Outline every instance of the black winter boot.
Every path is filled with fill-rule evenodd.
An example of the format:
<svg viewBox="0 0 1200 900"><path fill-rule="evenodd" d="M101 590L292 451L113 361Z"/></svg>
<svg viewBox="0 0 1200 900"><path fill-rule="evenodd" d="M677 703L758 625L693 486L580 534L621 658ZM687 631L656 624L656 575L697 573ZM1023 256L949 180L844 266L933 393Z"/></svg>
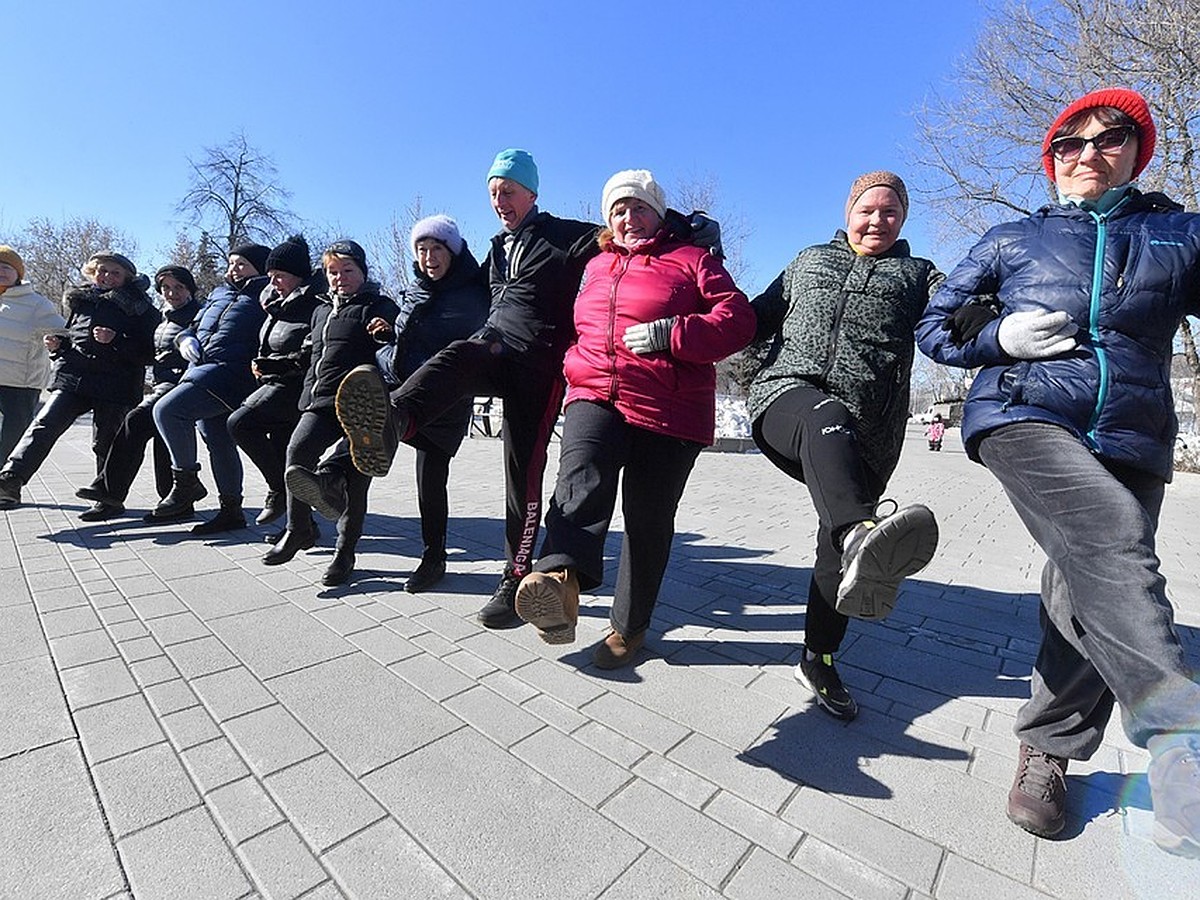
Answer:
<svg viewBox="0 0 1200 900"><path fill-rule="evenodd" d="M353 548L349 547L339 546L336 551L334 559L326 570L322 578L322 584L326 586L336 586L342 584L348 580L353 570L355 563L355 556Z"/></svg>
<svg viewBox="0 0 1200 900"><path fill-rule="evenodd" d="M194 503L206 497L208 492L198 478L199 466L191 469L173 469L174 484L170 492L161 500L148 517L150 521L177 520L186 512L187 517L192 514Z"/></svg>
<svg viewBox="0 0 1200 900"><path fill-rule="evenodd" d="M194 526L191 530L191 534L202 535L215 534L245 528L247 524L242 507L242 499L241 495L227 496L221 495L220 500L220 508L215 516Z"/></svg>
<svg viewBox="0 0 1200 900"><path fill-rule="evenodd" d="M285 530L278 542L263 556L262 560L265 565L279 565L292 560L299 551L311 549L315 545L318 533L315 528L303 531Z"/></svg>
<svg viewBox="0 0 1200 900"><path fill-rule="evenodd" d="M477 612L477 619L485 628L502 628L517 627L523 623L515 610L515 596L520 580L507 566L494 593L489 602Z"/></svg>
<svg viewBox="0 0 1200 900"><path fill-rule="evenodd" d="M293 496L309 505L326 518L336 522L345 511L348 501L345 473L338 467L320 468L314 472L297 465L291 465L285 472L285 483Z"/></svg>
<svg viewBox="0 0 1200 900"><path fill-rule="evenodd" d="M0 473L0 509L10 509L19 506L21 502L21 491L22 483L18 477L8 472Z"/></svg>
<svg viewBox="0 0 1200 900"><path fill-rule="evenodd" d="M286 514L287 508L285 491L270 489L264 501L262 510L255 520L257 525L266 525Z"/></svg>

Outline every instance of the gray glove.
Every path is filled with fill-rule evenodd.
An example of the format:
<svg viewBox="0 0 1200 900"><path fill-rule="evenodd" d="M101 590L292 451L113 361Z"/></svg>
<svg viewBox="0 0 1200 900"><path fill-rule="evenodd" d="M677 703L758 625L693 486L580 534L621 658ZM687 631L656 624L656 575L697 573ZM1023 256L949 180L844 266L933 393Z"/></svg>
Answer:
<svg viewBox="0 0 1200 900"><path fill-rule="evenodd" d="M725 259L721 239L721 230L719 222L703 211L695 211L688 217L688 224L691 231L691 244L706 249L719 259Z"/></svg>
<svg viewBox="0 0 1200 900"><path fill-rule="evenodd" d="M623 335L623 341L626 347L632 352L639 355L644 355L669 349L671 332L677 317L672 316L645 323L640 323L627 327Z"/></svg>
<svg viewBox="0 0 1200 900"><path fill-rule="evenodd" d="M199 363L202 357L202 349L198 338L192 335L184 335L177 340L179 351L182 357L191 363Z"/></svg>
<svg viewBox="0 0 1200 900"><path fill-rule="evenodd" d="M1001 320L997 336L1000 346L1008 355L1018 359L1043 359L1064 353L1074 348L1077 343L1074 336L1079 328L1065 311L1050 312L1038 309L1012 313Z"/></svg>

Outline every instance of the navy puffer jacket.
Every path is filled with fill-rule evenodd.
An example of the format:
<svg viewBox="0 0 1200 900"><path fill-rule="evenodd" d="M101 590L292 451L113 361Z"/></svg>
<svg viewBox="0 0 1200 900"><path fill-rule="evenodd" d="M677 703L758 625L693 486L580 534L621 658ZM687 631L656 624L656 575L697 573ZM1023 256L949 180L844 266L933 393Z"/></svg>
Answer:
<svg viewBox="0 0 1200 900"><path fill-rule="evenodd" d="M201 387L232 411L257 387L250 365L257 352L259 331L267 315L258 299L269 280L264 276L256 276L239 288L227 283L216 287L201 309L199 316L192 328L182 333L177 342L185 335L193 335L200 340L202 355L200 362L191 365L180 381Z"/></svg>
<svg viewBox="0 0 1200 900"><path fill-rule="evenodd" d="M1169 378L1173 339L1182 316L1200 313L1200 215L1190 214L1163 195L1132 192L1105 216L1072 205L1046 207L1028 218L992 228L953 271L929 305L917 329L919 348L938 362L961 367L980 367L964 407L963 438L968 454L978 462L978 443L989 431L1015 422L1049 422L1071 431L1101 458L1150 472L1167 480L1171 478L1173 442L1177 427ZM1018 360L1008 356L998 343L999 317L963 347L955 347L942 325L956 309L974 297L994 293L1002 305L1001 317L1019 310L1066 310L1079 328L1077 349L1046 360Z"/></svg>

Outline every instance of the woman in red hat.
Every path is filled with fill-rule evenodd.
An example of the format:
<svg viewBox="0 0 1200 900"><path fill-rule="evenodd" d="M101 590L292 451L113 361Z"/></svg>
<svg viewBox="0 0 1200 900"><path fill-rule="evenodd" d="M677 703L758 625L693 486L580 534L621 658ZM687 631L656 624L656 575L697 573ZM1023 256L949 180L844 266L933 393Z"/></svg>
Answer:
<svg viewBox="0 0 1200 900"><path fill-rule="evenodd" d="M1160 193L1141 193L1134 182L1152 157L1157 133L1147 103L1133 90L1114 88L1090 93L1069 105L1046 131L1041 157L1058 199L1027 218L992 228L947 279L918 326L919 346L940 363L980 369L965 404L962 433L967 453L995 473L1028 530L1049 557L1042 574L1042 637L1028 701L1018 712L1019 762L1007 809L1011 821L1034 834L1049 837L1063 829L1066 815L1065 774L1069 759L1086 760L1099 749L1114 702L1120 704L1126 733L1134 744L1150 750L1149 777L1158 845L1174 853L1200 856L1200 692L1181 647L1154 546L1159 511L1171 472L1176 423L1169 377L1173 338L1182 316L1200 314L1200 219Z"/></svg>

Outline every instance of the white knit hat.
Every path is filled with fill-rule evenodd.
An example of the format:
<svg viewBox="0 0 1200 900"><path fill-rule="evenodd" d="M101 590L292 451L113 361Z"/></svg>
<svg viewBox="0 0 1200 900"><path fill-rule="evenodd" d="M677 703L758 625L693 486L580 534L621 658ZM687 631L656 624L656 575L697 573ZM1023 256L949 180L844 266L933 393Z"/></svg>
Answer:
<svg viewBox="0 0 1200 900"><path fill-rule="evenodd" d="M613 204L622 199L635 198L641 200L654 209L661 218L665 215L666 203L663 191L648 170L631 169L618 172L611 177L604 186L602 194L602 205L603 217L607 220Z"/></svg>
<svg viewBox="0 0 1200 900"><path fill-rule="evenodd" d="M460 254L463 246L463 240L455 220L445 214L436 214L421 219L412 228L410 240L414 254L416 253L416 245L419 240L427 238L436 239L445 245L455 257Z"/></svg>

